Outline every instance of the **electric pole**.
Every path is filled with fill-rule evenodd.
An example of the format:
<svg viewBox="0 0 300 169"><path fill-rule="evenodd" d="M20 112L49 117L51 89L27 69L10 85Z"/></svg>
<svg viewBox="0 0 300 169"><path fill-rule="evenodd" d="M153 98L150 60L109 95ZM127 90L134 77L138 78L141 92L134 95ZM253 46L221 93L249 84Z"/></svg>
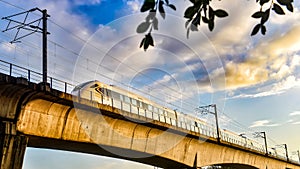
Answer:
<svg viewBox="0 0 300 169"><path fill-rule="evenodd" d="M5 17L1 18L9 21L7 26L5 30L3 30L3 32L8 31L13 29L17 29L14 39L9 43L13 43L20 42L19 40L32 34L36 32L41 33L42 35L42 77L42 82L45 86L47 83L47 35L50 34L47 30L47 18L51 16L47 14L47 10L46 9L42 10L38 8L34 8L27 11L15 14ZM33 11L38 11L42 13L42 17L33 21L29 22L27 22L28 17L29 13L35 12ZM21 29L22 29L26 30L31 32L29 33L28 33L22 36L18 36ZM21 15L25 15L24 19L23 21L19 21L14 19L15 16L19 16ZM42 20L42 27L40 27L40 23ZM11 25L12 23L18 25L12 26Z"/></svg>
<svg viewBox="0 0 300 169"><path fill-rule="evenodd" d="M214 115L215 117L216 126L217 134L217 142L220 143L220 134L219 130L218 117L216 104L211 104L213 105L203 106L199 106L201 107L197 108L197 112L200 112L201 114L205 114L209 113ZM213 107L213 111L210 111L210 107Z"/></svg>
<svg viewBox="0 0 300 169"><path fill-rule="evenodd" d="M253 137L257 137L255 138L260 137L264 139L265 146L266 156L268 156L268 149L267 142L266 133L264 132L255 132L254 134L255 136Z"/></svg>

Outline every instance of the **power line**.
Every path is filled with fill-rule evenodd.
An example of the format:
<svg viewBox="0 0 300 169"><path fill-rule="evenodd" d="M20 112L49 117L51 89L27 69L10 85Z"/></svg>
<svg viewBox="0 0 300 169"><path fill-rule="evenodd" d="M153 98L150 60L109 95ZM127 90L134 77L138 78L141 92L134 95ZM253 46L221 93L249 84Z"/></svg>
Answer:
<svg viewBox="0 0 300 169"><path fill-rule="evenodd" d="M0 0L2 2L6 4L14 7L25 11L27 9L25 9L13 4L3 0Z"/></svg>

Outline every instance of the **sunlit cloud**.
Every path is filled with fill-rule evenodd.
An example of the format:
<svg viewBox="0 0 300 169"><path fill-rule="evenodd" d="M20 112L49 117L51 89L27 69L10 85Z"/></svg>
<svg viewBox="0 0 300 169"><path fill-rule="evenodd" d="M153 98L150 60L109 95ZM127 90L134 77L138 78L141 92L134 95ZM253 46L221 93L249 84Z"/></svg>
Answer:
<svg viewBox="0 0 300 169"><path fill-rule="evenodd" d="M271 121L267 120L261 120L253 122L251 126L250 127L250 128L261 127L273 127L278 126L281 124L271 123Z"/></svg>
<svg viewBox="0 0 300 169"><path fill-rule="evenodd" d="M125 3L127 3L127 5L132 12L133 13L135 13L139 11L141 5L141 1L137 0L129 0Z"/></svg>
<svg viewBox="0 0 300 169"><path fill-rule="evenodd" d="M262 84L268 81L276 80L280 80L289 76L294 73L295 68L299 65L299 57L297 53L300 51L299 47L300 45L300 37L298 36L300 32L300 26L296 25L284 34L274 36L268 40L268 39L259 43L254 47L247 53L245 58L240 60L234 61L233 60L225 63L226 77L226 89L235 89L253 86L258 84ZM238 59L239 55L240 54L236 54Z"/></svg>
<svg viewBox="0 0 300 169"><path fill-rule="evenodd" d="M14 43L4 42L0 44L1 51L2 50L8 52L13 52L15 50L16 46L16 44Z"/></svg>
<svg viewBox="0 0 300 169"><path fill-rule="evenodd" d="M300 111L295 111L291 113L290 112L289 116L296 116L300 115Z"/></svg>
<svg viewBox="0 0 300 169"><path fill-rule="evenodd" d="M244 94L237 95L230 97L231 99L248 98L254 98L270 96L274 95L278 95L283 93L291 89L298 87L300 87L300 79L296 79L296 77L294 76L290 76L285 79L277 83L272 84L269 88L270 89L265 90L261 92L256 91L256 92L251 94L247 94L243 93Z"/></svg>
<svg viewBox="0 0 300 169"><path fill-rule="evenodd" d="M300 125L300 121L292 123L294 125Z"/></svg>

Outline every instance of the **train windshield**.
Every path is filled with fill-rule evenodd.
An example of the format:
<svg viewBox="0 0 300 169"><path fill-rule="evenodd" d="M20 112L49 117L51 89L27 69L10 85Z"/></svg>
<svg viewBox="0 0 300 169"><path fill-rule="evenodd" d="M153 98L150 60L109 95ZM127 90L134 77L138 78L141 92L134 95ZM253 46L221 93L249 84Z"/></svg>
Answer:
<svg viewBox="0 0 300 169"><path fill-rule="evenodd" d="M96 85L98 84L94 83L97 81L89 81L84 83L83 83L76 86L75 87L73 90L74 91L76 91L84 87L89 84L91 84L90 88L91 87L92 88Z"/></svg>

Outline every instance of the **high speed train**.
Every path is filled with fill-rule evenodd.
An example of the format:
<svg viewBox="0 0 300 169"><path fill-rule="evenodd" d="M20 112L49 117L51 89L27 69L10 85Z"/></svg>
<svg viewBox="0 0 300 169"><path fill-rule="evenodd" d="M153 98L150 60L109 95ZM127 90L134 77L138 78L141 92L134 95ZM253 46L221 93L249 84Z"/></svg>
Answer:
<svg viewBox="0 0 300 169"><path fill-rule="evenodd" d="M110 105L124 110L141 115L176 126L184 128L189 130L198 132L201 130L208 132L212 137L216 135L215 130L213 126L208 124L204 121L190 115L178 112L162 106L146 98L115 86L106 84L96 80L86 82L77 86L73 89L72 94L80 97L81 98L90 99L97 102L104 104Z"/></svg>
<svg viewBox="0 0 300 169"><path fill-rule="evenodd" d="M86 82L75 87L72 92L73 95L98 102L102 104L106 104L123 110L143 116L175 126L205 135L210 137L217 138L216 130L214 126L209 124L202 120L191 115L185 114L162 106L146 98L123 89L112 85L108 85L95 80ZM253 140L244 137L228 130L223 129L219 131L220 135L222 141L231 143L246 147L258 151L263 152L265 148L263 145Z"/></svg>

